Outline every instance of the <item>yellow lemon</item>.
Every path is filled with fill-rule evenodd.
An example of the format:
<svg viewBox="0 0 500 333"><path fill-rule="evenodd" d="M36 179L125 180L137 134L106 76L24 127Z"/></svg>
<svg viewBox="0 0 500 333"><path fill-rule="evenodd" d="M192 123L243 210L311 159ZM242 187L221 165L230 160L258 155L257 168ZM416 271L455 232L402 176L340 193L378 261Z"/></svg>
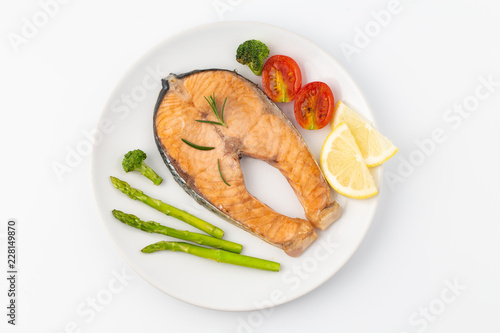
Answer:
<svg viewBox="0 0 500 333"><path fill-rule="evenodd" d="M392 157L399 150L389 139L384 136L376 129L372 126L363 118L341 101L336 104L334 116L332 123L332 128L343 122L346 123L350 130L368 167L372 167L380 165Z"/></svg>
<svg viewBox="0 0 500 333"><path fill-rule="evenodd" d="M362 199L372 197L378 193L377 188L364 159L347 124L343 122L336 126L326 139L323 145L320 158L320 164L326 179L329 183L338 193L351 198Z"/></svg>

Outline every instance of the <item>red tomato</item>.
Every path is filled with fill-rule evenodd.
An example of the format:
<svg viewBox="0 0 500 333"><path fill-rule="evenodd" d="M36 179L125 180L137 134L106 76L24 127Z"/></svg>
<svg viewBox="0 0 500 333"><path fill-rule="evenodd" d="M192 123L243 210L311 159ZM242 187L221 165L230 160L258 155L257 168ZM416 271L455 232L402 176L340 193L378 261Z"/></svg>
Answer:
<svg viewBox="0 0 500 333"><path fill-rule="evenodd" d="M290 57L282 55L274 55L267 60L263 68L262 79L263 89L268 97L275 102L288 102L294 100L297 93L300 89L302 84L302 78L300 69L296 62Z"/></svg>
<svg viewBox="0 0 500 333"><path fill-rule="evenodd" d="M332 92L328 85L322 82L317 81L309 83L302 87L298 93L294 105L294 113L297 121L301 127L311 130L324 128L330 121L334 111L334 97Z"/></svg>

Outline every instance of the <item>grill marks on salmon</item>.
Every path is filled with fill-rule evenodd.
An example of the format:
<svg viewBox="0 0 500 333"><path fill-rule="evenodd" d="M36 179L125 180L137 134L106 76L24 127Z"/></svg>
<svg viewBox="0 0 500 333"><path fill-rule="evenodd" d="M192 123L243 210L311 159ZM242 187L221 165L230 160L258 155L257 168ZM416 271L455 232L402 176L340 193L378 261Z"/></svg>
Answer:
<svg viewBox="0 0 500 333"><path fill-rule="evenodd" d="M330 189L316 162L299 133L282 112L256 85L234 72L223 70L206 70L192 72L177 76L171 73L163 82L164 86L158 101L154 118L155 138L161 154L177 182L200 203L231 222L272 244L282 248L289 255L298 256L318 237L313 227L324 229L340 216L339 204L330 201ZM304 209L307 220L298 218L292 218L279 214L250 194L246 189L239 161L243 155L262 160L279 169L291 185ZM204 97L214 94L220 111L225 98L224 120L228 127L196 122L197 119L218 121ZM212 150L201 151L186 145L182 138L198 145L216 147ZM221 179L217 165L219 159L223 178L232 186L227 186Z"/></svg>

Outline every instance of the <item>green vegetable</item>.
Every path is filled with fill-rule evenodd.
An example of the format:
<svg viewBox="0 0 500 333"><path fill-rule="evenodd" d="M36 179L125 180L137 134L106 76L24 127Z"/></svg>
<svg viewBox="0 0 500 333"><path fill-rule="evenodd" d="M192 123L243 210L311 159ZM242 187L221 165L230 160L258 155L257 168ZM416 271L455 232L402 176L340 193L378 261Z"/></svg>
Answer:
<svg viewBox="0 0 500 333"><path fill-rule="evenodd" d="M248 40L243 43L239 45L236 54L236 60L240 63L249 67L255 75L260 76L262 75L262 71L264 64L264 60L268 57L269 53L269 48L262 42L258 40Z"/></svg>
<svg viewBox="0 0 500 333"><path fill-rule="evenodd" d="M216 102L215 97L215 93L213 93L213 95L208 97L204 96L205 99L208 103L219 121L220 122L216 122L205 120L196 120L196 121L204 123L206 123L223 126L227 128L227 126L223 119L225 105L227 101L227 96L225 99L220 113L219 113Z"/></svg>
<svg viewBox="0 0 500 333"><path fill-rule="evenodd" d="M197 145L185 139L181 138L182 141L188 145L196 149L201 150L210 150L215 149L215 147L203 146Z"/></svg>
<svg viewBox="0 0 500 333"><path fill-rule="evenodd" d="M122 164L123 168L125 172L137 171L139 172L152 181L155 185L159 185L164 180L159 176L158 176L154 170L147 165L144 161L147 156L142 150L138 149L137 150L129 151L124 157Z"/></svg>
<svg viewBox="0 0 500 333"><path fill-rule="evenodd" d="M232 242L197 233L184 230L179 230L165 226L153 221L144 222L136 216L131 214L127 214L118 210L113 210L112 212L114 217L120 221L130 226L151 233L156 233L196 243L202 245L204 245L236 253L240 253L242 249L242 245Z"/></svg>
<svg viewBox="0 0 500 333"><path fill-rule="evenodd" d="M201 230L210 235L217 238L222 238L224 232L219 228L197 217L177 208L167 204L157 199L155 199L145 194L141 191L132 187L126 182L111 176L111 180L115 188L116 188L128 196L132 199L140 201L161 212L169 216L171 216L187 223L200 230Z"/></svg>
<svg viewBox="0 0 500 333"><path fill-rule="evenodd" d="M227 186L231 186L224 178L221 170L220 163L220 159L218 159L217 162L219 174L220 174L221 178L223 181Z"/></svg>
<svg viewBox="0 0 500 333"><path fill-rule="evenodd" d="M222 250L206 248L182 242L171 242L161 241L147 246L141 250L144 253L150 253L162 250L178 251L188 253L196 256L230 264L272 271L279 271L280 267L279 263L253 257L233 253Z"/></svg>

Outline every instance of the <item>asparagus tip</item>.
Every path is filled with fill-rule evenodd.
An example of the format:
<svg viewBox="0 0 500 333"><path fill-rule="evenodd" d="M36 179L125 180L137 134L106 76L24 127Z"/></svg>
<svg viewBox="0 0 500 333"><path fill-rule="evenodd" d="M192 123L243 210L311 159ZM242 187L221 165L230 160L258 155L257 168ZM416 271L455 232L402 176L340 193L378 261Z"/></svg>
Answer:
<svg viewBox="0 0 500 333"><path fill-rule="evenodd" d="M117 184L119 180L118 178L111 176L110 177L111 181L113 185L117 188L118 188L117 185Z"/></svg>
<svg viewBox="0 0 500 333"><path fill-rule="evenodd" d="M115 218L117 218L124 213L118 210L114 209L113 208L112 213Z"/></svg>
<svg viewBox="0 0 500 333"><path fill-rule="evenodd" d="M160 241L155 243L154 243L147 246L142 249L141 252L146 253L151 253L156 252L163 249L162 246L162 244L167 243L164 241Z"/></svg>

